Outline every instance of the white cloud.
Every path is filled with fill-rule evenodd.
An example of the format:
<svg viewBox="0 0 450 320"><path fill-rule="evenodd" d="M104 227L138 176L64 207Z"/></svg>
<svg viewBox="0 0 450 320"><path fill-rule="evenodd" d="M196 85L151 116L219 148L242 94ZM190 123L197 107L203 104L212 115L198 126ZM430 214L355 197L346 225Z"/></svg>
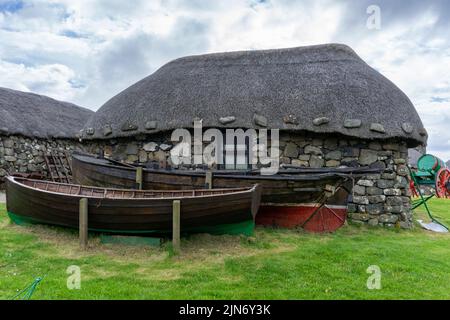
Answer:
<svg viewBox="0 0 450 320"><path fill-rule="evenodd" d="M0 60L1 85L5 87L28 92L36 92L42 94L61 100L73 100L78 94L82 94L82 90L74 88L72 81L75 77L75 72L64 65L58 64L41 65L36 67L28 67L24 65L9 63Z"/></svg>

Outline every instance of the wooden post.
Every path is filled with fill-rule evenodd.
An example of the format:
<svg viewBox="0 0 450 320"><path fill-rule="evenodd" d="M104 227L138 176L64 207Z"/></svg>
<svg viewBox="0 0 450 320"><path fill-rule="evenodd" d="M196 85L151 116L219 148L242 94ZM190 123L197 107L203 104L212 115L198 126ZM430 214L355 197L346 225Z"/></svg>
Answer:
<svg viewBox="0 0 450 320"><path fill-rule="evenodd" d="M82 198L79 202L79 234L80 246L83 250L87 250L88 240L88 199L86 198Z"/></svg>
<svg viewBox="0 0 450 320"><path fill-rule="evenodd" d="M174 253L177 253L176 254L180 252L180 209L181 205L180 200L174 200L173 203L173 238L172 242Z"/></svg>
<svg viewBox="0 0 450 320"><path fill-rule="evenodd" d="M143 168L141 167L137 167L136 170L136 182L138 190L142 190L143 186Z"/></svg>
<svg viewBox="0 0 450 320"><path fill-rule="evenodd" d="M212 182L213 184L213 178L212 171L207 171L205 177L205 188L208 189L212 189L213 187Z"/></svg>

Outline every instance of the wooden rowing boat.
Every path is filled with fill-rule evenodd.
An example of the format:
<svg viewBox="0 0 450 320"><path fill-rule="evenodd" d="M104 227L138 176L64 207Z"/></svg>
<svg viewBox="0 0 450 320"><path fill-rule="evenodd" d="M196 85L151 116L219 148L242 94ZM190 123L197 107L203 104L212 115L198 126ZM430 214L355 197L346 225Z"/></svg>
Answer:
<svg viewBox="0 0 450 320"><path fill-rule="evenodd" d="M254 220L260 204L261 188L257 185L246 188L204 190L130 190L93 187L44 181L13 177L7 177L7 210L12 220L18 223L39 223L74 228L79 228L79 201L83 198L88 198L89 224L89 230L93 231L123 234L133 233L148 234L163 234L172 231L172 206L174 200L181 200L181 233L186 233L241 234L251 234L254 224Z"/></svg>
<svg viewBox="0 0 450 320"><path fill-rule="evenodd" d="M256 184L262 185L262 204L256 220L258 224L288 227L302 227L313 232L332 231L344 224L347 208L348 197L351 193L353 186L360 178L368 174L378 173L380 169L364 168L321 168L317 169L307 168L297 169L293 168L282 169L278 175L264 176L254 171L239 172L235 171L219 170L213 171L213 188L246 187ZM136 168L129 165L123 165L115 161L90 155L74 154L72 160L73 180L80 184L105 187L136 188ZM201 189L205 187L206 172L202 170L177 170L144 168L142 176L143 189Z"/></svg>

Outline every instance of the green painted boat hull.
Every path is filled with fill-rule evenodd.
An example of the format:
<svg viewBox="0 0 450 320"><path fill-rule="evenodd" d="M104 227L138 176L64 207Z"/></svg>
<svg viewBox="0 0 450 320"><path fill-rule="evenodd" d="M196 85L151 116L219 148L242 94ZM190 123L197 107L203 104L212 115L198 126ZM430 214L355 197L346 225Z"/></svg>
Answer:
<svg viewBox="0 0 450 320"><path fill-rule="evenodd" d="M184 235L198 233L206 233L214 235L241 235L250 236L254 234L255 223L252 219L238 223L217 225L191 228L185 229L181 226L181 233ZM122 231L95 229L89 228L90 232L106 233L111 234L150 234L148 235L154 234L169 235L173 232L169 231L164 232L151 230L147 230L133 231L135 230ZM27 217L17 215L8 211L8 215L15 224L23 226L38 224L59 226L54 224L43 221L41 221ZM59 227L65 227L64 225Z"/></svg>

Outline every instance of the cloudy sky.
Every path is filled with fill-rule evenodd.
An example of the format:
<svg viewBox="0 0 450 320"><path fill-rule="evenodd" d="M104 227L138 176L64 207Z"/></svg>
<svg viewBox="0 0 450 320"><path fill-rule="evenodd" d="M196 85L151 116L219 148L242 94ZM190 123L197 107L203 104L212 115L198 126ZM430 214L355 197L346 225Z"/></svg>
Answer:
<svg viewBox="0 0 450 320"><path fill-rule="evenodd" d="M450 1L396 0L225 0L221 1L193 0L0 0L0 86L39 93L78 104L95 110L115 94L154 71L169 60L186 55L235 50L279 48L335 42L348 44L367 62L398 85L413 101L430 135L428 151L438 155L446 160L450 159ZM367 21L372 22L373 12L367 8L373 4L380 8L381 23L378 28L368 28Z"/></svg>

